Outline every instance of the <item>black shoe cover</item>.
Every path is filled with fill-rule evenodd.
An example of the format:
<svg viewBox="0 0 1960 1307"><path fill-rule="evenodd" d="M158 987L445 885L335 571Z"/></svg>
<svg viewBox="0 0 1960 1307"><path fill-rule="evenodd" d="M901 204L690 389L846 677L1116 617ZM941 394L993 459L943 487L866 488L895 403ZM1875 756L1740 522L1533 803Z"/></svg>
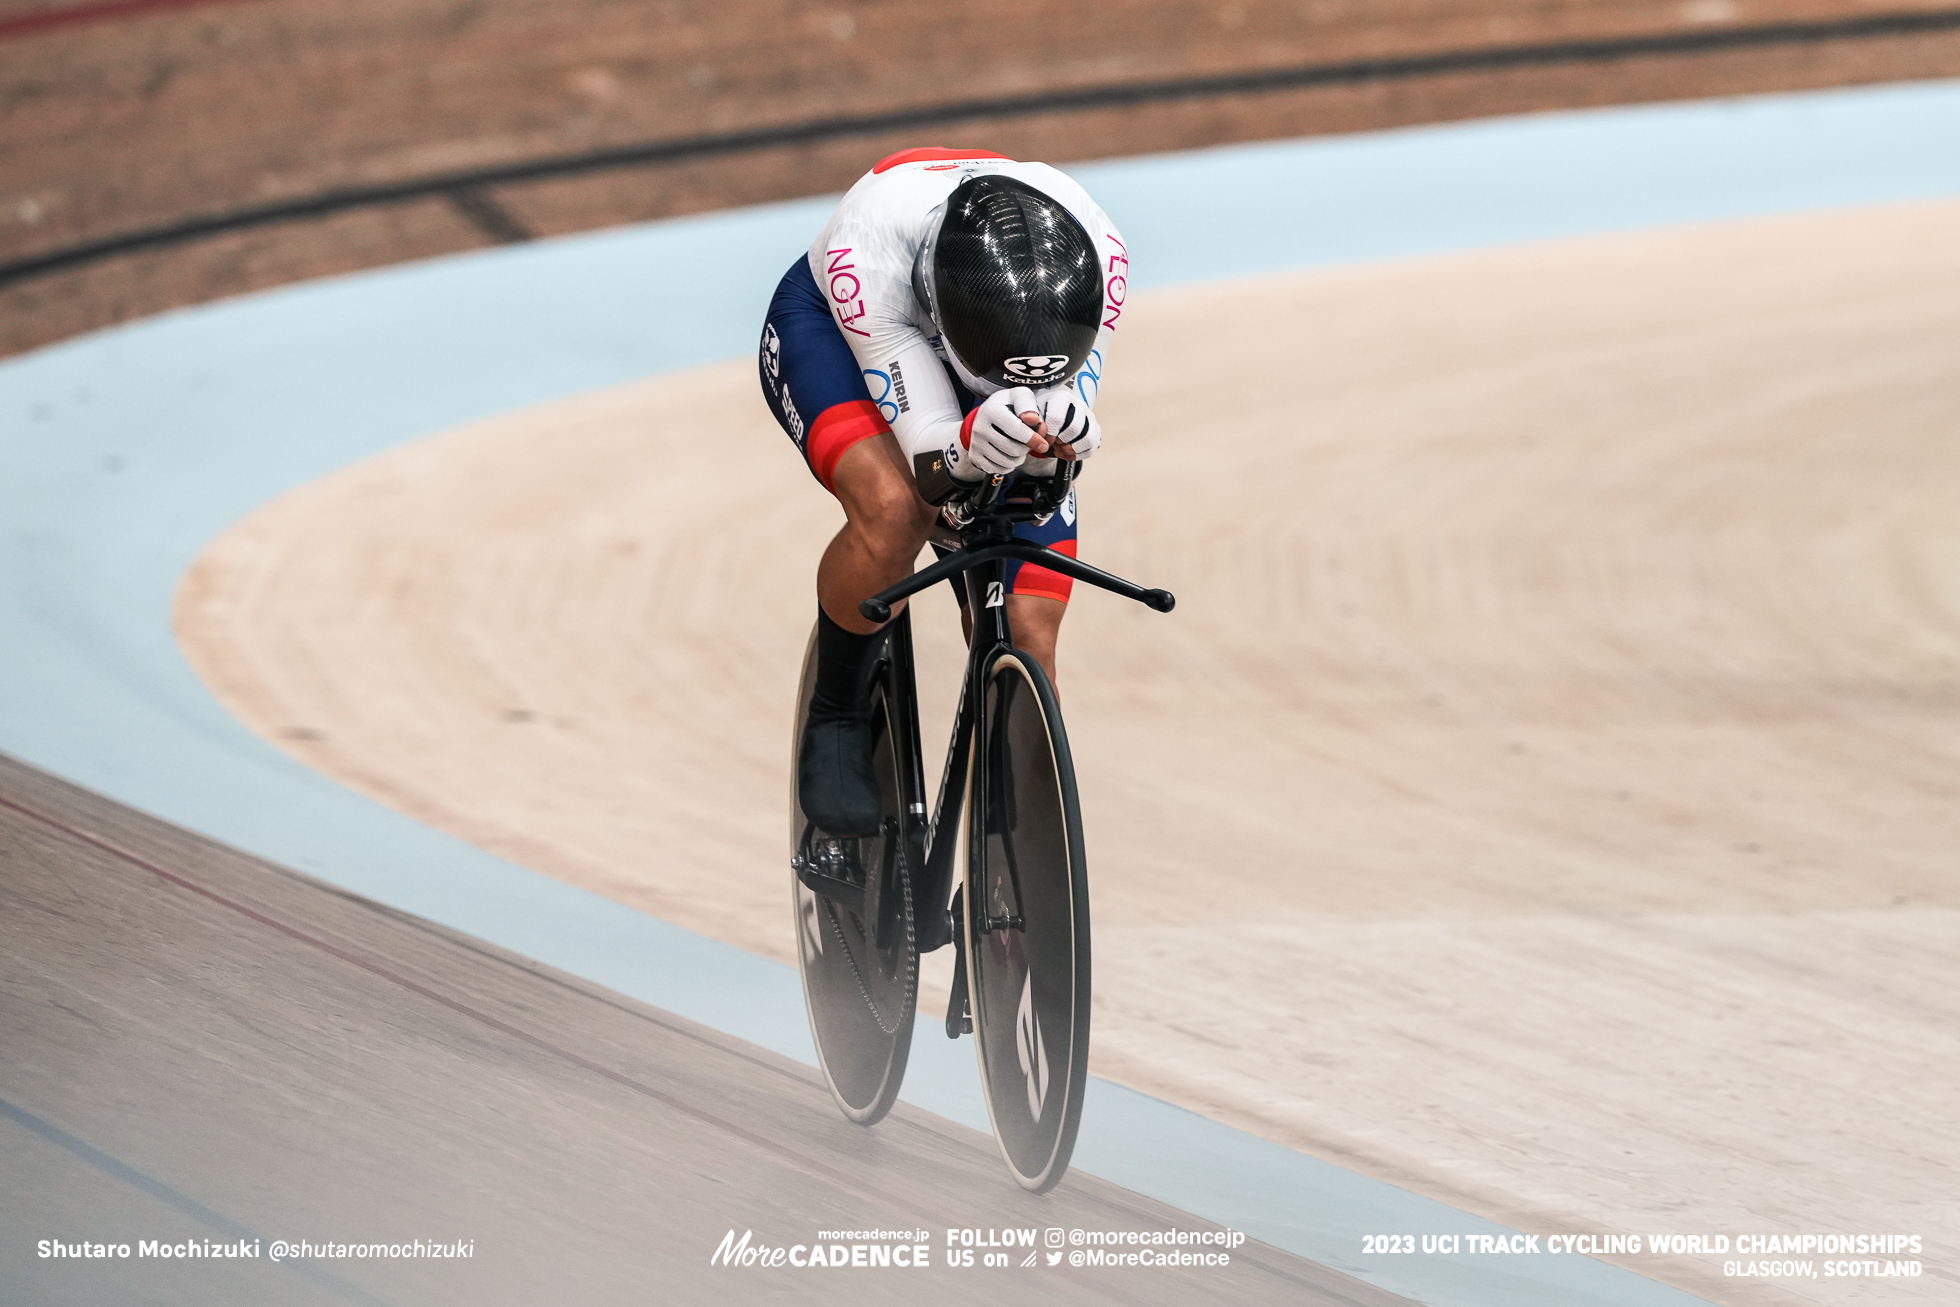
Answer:
<svg viewBox="0 0 1960 1307"><path fill-rule="evenodd" d="M871 733L868 723L861 721L821 720L813 717L806 725L799 752L799 800L805 816L831 836L870 836L880 831L882 815L877 785L871 770Z"/></svg>

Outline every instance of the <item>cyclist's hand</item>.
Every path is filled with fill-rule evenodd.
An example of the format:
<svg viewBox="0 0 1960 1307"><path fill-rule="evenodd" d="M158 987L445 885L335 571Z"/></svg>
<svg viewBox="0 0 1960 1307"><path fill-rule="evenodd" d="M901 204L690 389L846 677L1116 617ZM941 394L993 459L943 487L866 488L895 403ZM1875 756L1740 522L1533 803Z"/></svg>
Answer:
<svg viewBox="0 0 1960 1307"><path fill-rule="evenodd" d="M1101 442L1101 427L1088 407L1074 391L1065 388L1040 401L1040 412L1043 418L1042 435L1046 437L1047 452L1065 461L1086 458L1094 452Z"/></svg>
<svg viewBox="0 0 1960 1307"><path fill-rule="evenodd" d="M947 450L947 461L954 474L966 480L977 480L986 475L1004 475L1018 470L1029 455L1031 441L1040 441L1041 426L1038 408L1030 389L1018 386L989 396L971 413L961 430L958 445Z"/></svg>

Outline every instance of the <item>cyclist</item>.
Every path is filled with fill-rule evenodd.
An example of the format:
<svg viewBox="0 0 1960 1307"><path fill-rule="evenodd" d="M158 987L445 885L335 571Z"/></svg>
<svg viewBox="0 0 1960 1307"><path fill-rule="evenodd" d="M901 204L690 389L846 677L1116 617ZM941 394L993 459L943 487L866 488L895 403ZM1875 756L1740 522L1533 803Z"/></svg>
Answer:
<svg viewBox="0 0 1960 1307"><path fill-rule="evenodd" d="M792 265L773 297L762 335L759 365L764 397L817 480L837 497L848 519L819 562L816 684L799 755L798 795L806 816L832 835L868 835L878 830L880 807L870 765L866 662L879 628L861 617L856 604L910 574L941 503L988 477L1053 475L1057 461L1087 458L1102 439L1092 409L1128 285L1129 258L1122 236L1080 185L1049 165L1015 161L987 151L932 148L902 151L881 161L852 187L806 254ZM1010 563L1004 599L1017 642L1054 678L1054 649L1072 583L1047 568ZM1073 493L1048 523L1017 527L1020 536L1074 555L1078 513Z"/></svg>

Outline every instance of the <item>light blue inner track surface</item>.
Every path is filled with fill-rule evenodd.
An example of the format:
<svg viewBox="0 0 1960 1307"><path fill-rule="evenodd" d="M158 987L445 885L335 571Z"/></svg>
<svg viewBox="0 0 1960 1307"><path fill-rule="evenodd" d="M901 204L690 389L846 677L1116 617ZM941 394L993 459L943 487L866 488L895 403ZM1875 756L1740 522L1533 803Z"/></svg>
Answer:
<svg viewBox="0 0 1960 1307"><path fill-rule="evenodd" d="M813 1058L793 972L485 854L341 788L286 757L233 719L194 677L169 632L173 588L204 544L277 494L384 449L468 421L750 351L776 276L817 230L832 201L811 200L511 247L306 284L102 332L0 364L0 750L158 816L807 1062ZM1960 82L1561 114L1102 163L1073 169L1130 237L1139 287L1649 226L1960 194ZM1691 1303L1699 1300L1603 1263L1576 1256L1362 1257L1363 1233L1504 1233L1499 1227L1103 1081L1094 1082L1084 1116L1077 1166L1425 1303L1474 1305ZM921 1029L907 1099L985 1131L969 1050Z"/></svg>

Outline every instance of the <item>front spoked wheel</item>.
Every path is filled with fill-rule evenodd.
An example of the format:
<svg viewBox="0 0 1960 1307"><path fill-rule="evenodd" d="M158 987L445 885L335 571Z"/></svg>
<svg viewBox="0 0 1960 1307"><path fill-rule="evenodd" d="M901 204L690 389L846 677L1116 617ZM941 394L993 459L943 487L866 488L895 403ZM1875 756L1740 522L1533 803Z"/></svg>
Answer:
<svg viewBox="0 0 1960 1307"><path fill-rule="evenodd" d="M895 1102L907 1063L916 1006L918 968L911 881L905 857L897 748L901 747L889 698L890 677L880 676L872 693L873 768L880 790L884 825L880 835L839 840L826 837L804 816L796 793L797 757L816 677L814 632L806 656L792 739L790 818L793 905L804 994L819 1063L836 1103L848 1119L867 1126L881 1119Z"/></svg>
<svg viewBox="0 0 1960 1307"><path fill-rule="evenodd" d="M1004 1158L1021 1187L1039 1193L1052 1187L1066 1171L1076 1137L1085 1090L1090 1018L1089 909L1081 823L1073 769L1057 701L1045 674L1030 656L1011 650L997 654L986 673L980 738L970 760L963 908L970 1000L981 1076L995 1135Z"/></svg>

